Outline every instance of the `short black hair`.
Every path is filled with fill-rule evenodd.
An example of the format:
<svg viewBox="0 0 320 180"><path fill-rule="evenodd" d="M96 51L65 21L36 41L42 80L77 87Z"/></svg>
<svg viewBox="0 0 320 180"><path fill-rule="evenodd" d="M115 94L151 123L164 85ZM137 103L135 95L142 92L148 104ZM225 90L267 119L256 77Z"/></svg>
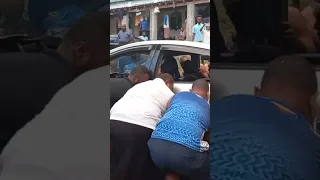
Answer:
<svg viewBox="0 0 320 180"><path fill-rule="evenodd" d="M295 92L302 93L308 93L312 94L316 93L318 88L316 72L312 66L309 61L302 57L293 55L285 55L287 56L282 56L275 59L269 63L267 68L264 73L261 83L261 89L263 90L264 88L269 89L274 89L278 86L286 90L291 90Z"/></svg>
<svg viewBox="0 0 320 180"><path fill-rule="evenodd" d="M168 82L173 84L174 82L174 80L172 76L168 73L163 73L159 75L158 74L157 78L160 78L165 81L169 81Z"/></svg>
<svg viewBox="0 0 320 180"><path fill-rule="evenodd" d="M143 65L139 65L134 68L133 69L130 73L130 75L137 76L145 75L147 74L150 78L151 76L151 74L147 67Z"/></svg>
<svg viewBox="0 0 320 180"><path fill-rule="evenodd" d="M202 19L202 15L197 15L196 18L201 17Z"/></svg>
<svg viewBox="0 0 320 180"><path fill-rule="evenodd" d="M68 42L74 44L83 41L87 42L91 42L97 45L101 45L103 42L107 44L109 40L109 25L110 27L109 20L109 12L107 11L94 11L96 12L89 13L73 23L70 28L66 33L63 38L63 42Z"/></svg>
<svg viewBox="0 0 320 180"><path fill-rule="evenodd" d="M192 89L197 89L205 91L209 91L209 83L204 79L199 79L195 81L194 82L192 85Z"/></svg>

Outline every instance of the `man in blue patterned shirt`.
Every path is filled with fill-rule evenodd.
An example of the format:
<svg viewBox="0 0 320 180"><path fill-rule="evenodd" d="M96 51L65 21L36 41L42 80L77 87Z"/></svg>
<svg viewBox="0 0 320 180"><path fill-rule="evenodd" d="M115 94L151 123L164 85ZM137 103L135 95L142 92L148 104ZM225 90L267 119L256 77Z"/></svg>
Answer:
<svg viewBox="0 0 320 180"><path fill-rule="evenodd" d="M276 59L270 63L263 76L261 84L261 89L256 89L256 96L248 95L234 95L222 98L212 104L210 135L210 180L320 180L320 139L313 132L311 127L314 116L312 112L312 103L317 93L317 78L314 70L308 61L301 57L295 56L284 56Z"/></svg>
<svg viewBox="0 0 320 180"><path fill-rule="evenodd" d="M168 109L165 115L161 119L157 125L148 143L149 148L152 159L157 166L165 173L172 174L172 173L177 174L192 180L205 180L209 179L209 156L207 152L209 148L209 144L202 140L205 133L208 129L210 125L210 106L208 102L209 90L208 82L203 79L199 79L193 83L191 92L181 92L174 95L168 104Z"/></svg>

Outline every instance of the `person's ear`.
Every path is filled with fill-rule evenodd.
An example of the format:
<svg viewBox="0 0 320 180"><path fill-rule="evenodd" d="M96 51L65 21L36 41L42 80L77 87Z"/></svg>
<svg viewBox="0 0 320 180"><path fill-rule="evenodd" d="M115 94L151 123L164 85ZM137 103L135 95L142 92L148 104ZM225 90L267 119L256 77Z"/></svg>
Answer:
<svg viewBox="0 0 320 180"><path fill-rule="evenodd" d="M319 97L319 92L315 93L312 97L311 95L310 101L311 102L309 102L312 109L315 110L319 109L318 106L317 100Z"/></svg>
<svg viewBox="0 0 320 180"><path fill-rule="evenodd" d="M254 94L255 96L259 96L260 94L260 88L256 86L254 86Z"/></svg>
<svg viewBox="0 0 320 180"><path fill-rule="evenodd" d="M319 97L319 92L316 93L312 96L311 96L309 104L310 104L311 116L313 117L310 117L312 121L314 118L315 117L316 117L320 115L320 107L318 102L317 101Z"/></svg>
<svg viewBox="0 0 320 180"><path fill-rule="evenodd" d="M137 76L133 76L132 78L132 82L133 84L137 84L139 82L139 78Z"/></svg>
<svg viewBox="0 0 320 180"><path fill-rule="evenodd" d="M84 66L89 62L91 58L91 54L89 53L87 44L85 42L81 42L77 44L74 48L74 54L75 58L74 56L76 62L74 62L76 66L76 67L80 67Z"/></svg>

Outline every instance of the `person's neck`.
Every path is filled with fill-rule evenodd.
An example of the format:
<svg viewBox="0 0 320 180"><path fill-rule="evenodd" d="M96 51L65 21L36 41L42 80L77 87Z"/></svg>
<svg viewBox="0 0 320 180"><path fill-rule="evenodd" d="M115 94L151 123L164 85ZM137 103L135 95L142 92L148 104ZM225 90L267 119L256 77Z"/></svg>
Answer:
<svg viewBox="0 0 320 180"><path fill-rule="evenodd" d="M280 110L285 111L288 113L296 114L297 113L303 116L306 121L310 124L312 119L313 118L309 117L310 112L308 112L310 108L308 107L310 106L306 100L306 102L301 99L303 98L298 98L297 99L298 95L289 95L289 93L285 94L287 95L283 94L274 93L272 94L261 94L261 96L276 100L277 101L284 103L282 105L281 103L279 107L277 102L275 102L275 103ZM282 107L284 106L290 106L288 107Z"/></svg>
<svg viewBox="0 0 320 180"><path fill-rule="evenodd" d="M192 92L205 99L206 99L207 93L206 93L201 90L194 89L190 91Z"/></svg>

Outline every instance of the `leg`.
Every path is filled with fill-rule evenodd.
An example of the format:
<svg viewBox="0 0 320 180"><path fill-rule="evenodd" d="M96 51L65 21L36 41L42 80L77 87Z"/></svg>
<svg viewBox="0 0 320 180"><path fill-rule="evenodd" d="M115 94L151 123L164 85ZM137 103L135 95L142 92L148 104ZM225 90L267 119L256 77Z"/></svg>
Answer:
<svg viewBox="0 0 320 180"><path fill-rule="evenodd" d="M209 180L210 176L210 170L209 166L210 162L209 155L207 152L197 152L190 149L188 153L187 151L187 156L185 156L184 162L182 162L186 164L186 168L184 174L187 177L191 180L199 180L197 179Z"/></svg>
<svg viewBox="0 0 320 180"><path fill-rule="evenodd" d="M152 131L150 129L127 123L116 121L111 120L111 143L112 147L111 160L111 180L143 180L144 166L148 158L148 153L146 145L148 140L151 135Z"/></svg>

